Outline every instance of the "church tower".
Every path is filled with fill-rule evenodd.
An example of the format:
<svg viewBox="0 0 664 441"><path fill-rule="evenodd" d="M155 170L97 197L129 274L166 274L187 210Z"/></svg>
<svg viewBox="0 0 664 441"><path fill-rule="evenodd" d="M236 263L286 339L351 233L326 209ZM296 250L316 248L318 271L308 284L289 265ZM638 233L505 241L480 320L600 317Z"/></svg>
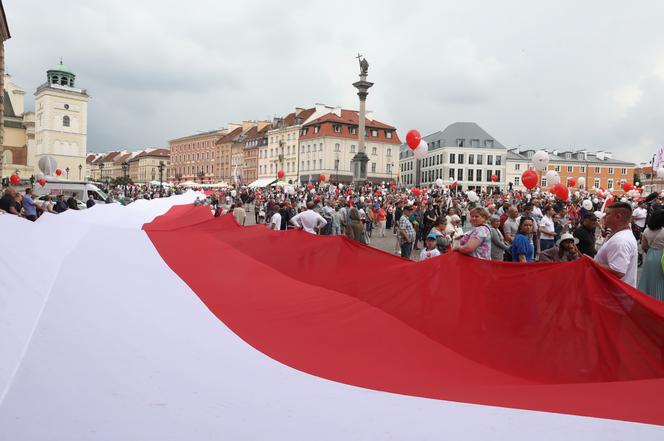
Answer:
<svg viewBox="0 0 664 441"><path fill-rule="evenodd" d="M57 167L64 171L61 178L72 180L84 180L85 160L87 152L87 108L89 97L86 90L76 88L75 81L76 75L63 64L61 60L59 65L47 71L47 81L36 89L35 96L35 143L36 155L35 164L42 157L47 155L53 157L57 162Z"/></svg>

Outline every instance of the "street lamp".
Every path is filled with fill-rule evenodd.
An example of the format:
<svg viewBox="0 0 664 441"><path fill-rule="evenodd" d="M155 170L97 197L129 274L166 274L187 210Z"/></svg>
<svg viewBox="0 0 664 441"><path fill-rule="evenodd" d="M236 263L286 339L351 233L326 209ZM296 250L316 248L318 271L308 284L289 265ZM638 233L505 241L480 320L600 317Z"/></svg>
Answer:
<svg viewBox="0 0 664 441"><path fill-rule="evenodd" d="M78 165L79 173L79 180L82 180L82 168L83 168L82 164L80 164Z"/></svg>
<svg viewBox="0 0 664 441"><path fill-rule="evenodd" d="M103 170L104 166L103 162L101 163L99 163L99 172L100 170L99 182L103 182Z"/></svg>
<svg viewBox="0 0 664 441"><path fill-rule="evenodd" d="M156 173L155 168L152 168L151 173L151 174L152 179L150 180L154 181L155 179Z"/></svg>
<svg viewBox="0 0 664 441"><path fill-rule="evenodd" d="M162 161L160 161L158 166L159 174L160 188L160 192L163 191L163 172L165 168L165 163Z"/></svg>
<svg viewBox="0 0 664 441"><path fill-rule="evenodd" d="M127 191L128 181L127 176L129 165L127 161L123 161L121 165L123 170L124 178L124 190L125 198L127 195Z"/></svg>
<svg viewBox="0 0 664 441"><path fill-rule="evenodd" d="M66 167L65 172L66 170L66 174L68 180L69 178L69 171L70 171L69 167Z"/></svg>

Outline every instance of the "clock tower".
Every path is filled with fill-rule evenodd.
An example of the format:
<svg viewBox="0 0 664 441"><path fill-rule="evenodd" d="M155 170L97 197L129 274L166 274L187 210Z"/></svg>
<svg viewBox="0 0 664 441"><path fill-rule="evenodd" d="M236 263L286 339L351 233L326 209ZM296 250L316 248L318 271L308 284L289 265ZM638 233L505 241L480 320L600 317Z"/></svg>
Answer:
<svg viewBox="0 0 664 441"><path fill-rule="evenodd" d="M51 156L57 161L57 167L63 171L60 179L79 180L84 180L85 160L87 152L87 108L89 97L86 90L77 88L75 84L76 75L63 64L61 60L59 65L47 71L47 81L36 89L35 96L35 164L44 156Z"/></svg>

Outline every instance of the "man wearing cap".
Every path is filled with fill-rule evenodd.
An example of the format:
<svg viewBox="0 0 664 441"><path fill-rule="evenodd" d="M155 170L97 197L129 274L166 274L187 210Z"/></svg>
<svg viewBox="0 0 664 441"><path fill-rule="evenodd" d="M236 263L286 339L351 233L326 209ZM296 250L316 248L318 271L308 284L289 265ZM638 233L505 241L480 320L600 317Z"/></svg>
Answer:
<svg viewBox="0 0 664 441"><path fill-rule="evenodd" d="M572 234L564 233L556 243L554 247L541 252L539 262L561 262L572 261L580 258L582 256L576 246L579 242L579 239L575 238Z"/></svg>
<svg viewBox="0 0 664 441"><path fill-rule="evenodd" d="M434 257L440 256L441 254L436 245L437 237L436 233L431 232L426 236L425 241L425 246L422 250L420 254L420 262Z"/></svg>
<svg viewBox="0 0 664 441"><path fill-rule="evenodd" d="M402 257L409 259L410 257L415 239L415 233L413 225L409 219L409 217L412 213L413 206L407 205L403 207L403 214L399 220L398 235L401 253Z"/></svg>
<svg viewBox="0 0 664 441"><path fill-rule="evenodd" d="M578 239L577 248L582 254L586 254L590 257L594 257L596 253L595 243L596 239L595 231L598 219L596 215L590 211L584 214L581 225L574 231L573 236Z"/></svg>

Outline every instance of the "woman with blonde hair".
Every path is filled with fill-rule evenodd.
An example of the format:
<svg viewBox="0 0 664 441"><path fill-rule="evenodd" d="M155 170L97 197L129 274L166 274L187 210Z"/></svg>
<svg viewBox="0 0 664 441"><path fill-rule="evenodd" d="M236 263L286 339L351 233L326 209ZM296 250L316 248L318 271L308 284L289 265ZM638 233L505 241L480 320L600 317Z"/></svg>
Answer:
<svg viewBox="0 0 664 441"><path fill-rule="evenodd" d="M490 215L486 209L479 207L470 210L470 222L473 228L460 239L459 246L454 249L464 254L486 260L491 260L491 233L490 228L487 224Z"/></svg>

